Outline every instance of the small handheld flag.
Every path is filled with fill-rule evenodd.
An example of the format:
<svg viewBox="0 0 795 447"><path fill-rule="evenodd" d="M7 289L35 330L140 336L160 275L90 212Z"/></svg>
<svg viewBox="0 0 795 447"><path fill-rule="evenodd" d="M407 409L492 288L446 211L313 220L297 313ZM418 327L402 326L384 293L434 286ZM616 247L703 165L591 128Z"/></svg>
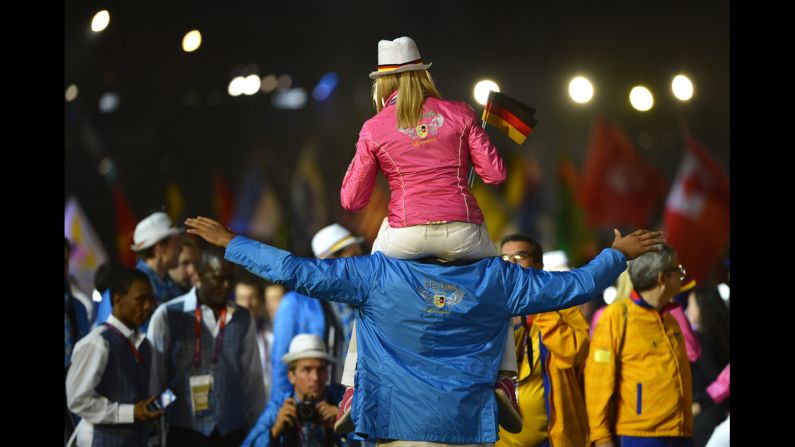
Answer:
<svg viewBox="0 0 795 447"><path fill-rule="evenodd" d="M504 94L491 90L489 94L483 113L482 118L483 122L491 124L495 127L503 132L512 140L520 145L524 142L526 138L532 131L537 122L534 118L535 109L524 104Z"/></svg>
<svg viewBox="0 0 795 447"><path fill-rule="evenodd" d="M535 109L524 104L504 94L491 90L489 93L482 117L483 127L488 123L505 133L508 137L519 145L523 143L528 135L532 132L537 122L534 118ZM473 187L475 176L474 167L471 167L469 173L469 187Z"/></svg>

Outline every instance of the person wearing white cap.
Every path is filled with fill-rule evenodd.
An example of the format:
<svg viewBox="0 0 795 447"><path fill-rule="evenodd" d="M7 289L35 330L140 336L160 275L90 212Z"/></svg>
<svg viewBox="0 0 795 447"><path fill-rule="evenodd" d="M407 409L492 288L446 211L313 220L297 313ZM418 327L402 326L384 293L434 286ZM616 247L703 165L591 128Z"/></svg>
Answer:
<svg viewBox="0 0 795 447"><path fill-rule="evenodd" d="M341 385L333 383L327 384L329 377L328 366L337 362L335 358L327 353L325 344L320 336L313 334L298 334L290 341L289 351L279 359L288 367L288 376L290 383L294 385L294 391L286 392L273 397L242 444L243 447L253 446L268 447L300 445L322 447L340 445L340 436L333 434L333 425L337 412L337 405L342 397L344 389ZM348 441L345 445L352 446L359 443ZM302 439L302 444L296 443L297 439Z"/></svg>
<svg viewBox="0 0 795 447"><path fill-rule="evenodd" d="M225 258L264 278L324 300L349 303L356 308L360 354L355 377L356 390L351 415L356 433L389 447L425 445L429 443L493 445L497 438L498 405L493 390L508 328L504 323L513 315L523 315L567 308L586 302L612 283L625 268L627 260L655 250L664 240L661 232L640 230L623 237L617 229L612 247L604 250L587 265L569 272L547 272L534 269L524 269L495 257L451 265L394 259L381 253L338 259L306 259L233 233L211 218L200 217L187 219L188 232L225 249Z"/></svg>
<svg viewBox="0 0 795 447"><path fill-rule="evenodd" d="M342 379L343 371L341 364L353 330L353 311L349 305L341 303L334 303L320 300L289 290L283 296L276 313L273 324L274 335L271 362L272 375L271 382L271 392L273 396L292 391L293 387L288 378L288 372L285 364L278 359L287 352L290 341L298 334L303 333L315 334L322 337L330 352L340 363L334 363L331 368L331 380L339 383ZM353 236L349 230L336 223L327 226L318 231L313 238L311 244L315 256L322 259L343 258L362 254L361 247L362 238Z"/></svg>
<svg viewBox="0 0 795 447"><path fill-rule="evenodd" d="M404 36L391 41L382 39L378 44L378 70L369 74L373 82L373 98L377 114L362 126L354 155L343 181L340 194L342 207L353 212L363 209L369 201L378 171L382 172L390 186L389 215L384 219L373 247L373 252L379 251L390 257L401 259L439 258L445 260L475 260L497 255L487 230L482 212L468 186L468 171L471 164L485 183L497 185L505 181L507 173L503 160L468 104L442 99L427 69L432 65L423 63L414 40ZM517 373L513 337L509 334L505 341L503 362L500 366L500 379L495 385L495 393L504 388L513 395L512 377ZM503 401L503 421L508 429L515 432L521 430L521 417L518 408L508 400ZM338 424L339 429L351 428L348 418L350 397L346 395ZM346 372L342 383L350 385L349 361L346 359Z"/></svg>
<svg viewBox="0 0 795 447"><path fill-rule="evenodd" d="M136 226L133 237L134 243L131 247L138 257L137 268L147 274L153 287L158 305L186 292L168 275L168 270L178 266L180 250L178 235L183 232L185 228L175 228L169 216L163 212L155 212L139 222Z"/></svg>

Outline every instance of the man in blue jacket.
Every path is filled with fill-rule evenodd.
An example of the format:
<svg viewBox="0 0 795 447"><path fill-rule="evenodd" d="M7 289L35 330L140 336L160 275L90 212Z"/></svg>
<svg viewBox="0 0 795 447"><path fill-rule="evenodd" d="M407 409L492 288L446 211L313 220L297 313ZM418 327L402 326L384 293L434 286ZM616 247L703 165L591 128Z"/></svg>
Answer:
<svg viewBox="0 0 795 447"><path fill-rule="evenodd" d="M359 355L352 415L357 433L372 440L425 441L456 444L491 443L497 441L497 406L493 390L507 329L505 321L508 317L567 308L586 302L614 282L625 268L627 260L656 249L656 245L664 242L661 232L637 231L623 238L617 229L612 248L604 250L586 266L567 272L549 272L522 268L495 257L455 266L391 259L378 252L371 255L339 259L309 259L235 235L213 220L200 217L186 220L190 233L199 235L209 242L226 248L225 257L258 275L314 297L352 304L356 309Z"/></svg>
<svg viewBox="0 0 795 447"><path fill-rule="evenodd" d="M342 446L351 447L360 445L356 440L343 442L341 436L334 433L333 426L337 413L337 407L343 395L344 387L336 383L326 384L329 378L328 365L338 361L327 353L325 345L321 337L315 334L298 334L289 342L289 351L278 359L288 366L288 379L295 389L273 397L246 438L241 447L289 447L298 445L323 447Z"/></svg>

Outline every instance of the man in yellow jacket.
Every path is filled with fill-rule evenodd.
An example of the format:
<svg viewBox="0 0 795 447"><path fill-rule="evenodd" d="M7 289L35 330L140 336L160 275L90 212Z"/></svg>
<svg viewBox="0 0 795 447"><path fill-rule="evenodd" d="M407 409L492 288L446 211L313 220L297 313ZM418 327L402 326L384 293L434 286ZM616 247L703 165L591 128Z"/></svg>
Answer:
<svg viewBox="0 0 795 447"><path fill-rule="evenodd" d="M680 289L685 272L677 259L676 252L669 245L661 245L661 250L644 254L628 264L629 275L634 286L629 299L618 300L607 307L595 329L585 370L585 391L591 439L596 447L612 447L618 445L625 447L692 447L692 389L690 365L686 354L684 338L676 320L665 310Z"/></svg>
<svg viewBox="0 0 795 447"><path fill-rule="evenodd" d="M527 316L515 333L519 370L517 391L519 395L518 401L523 417L522 431L515 435L500 429L500 438L495 447L584 447L588 442L588 424L583 391L583 367L588 353L589 327L578 306L573 308ZM538 242L522 234L506 236L501 245L501 255L504 260L518 264L525 268L543 269L542 250Z"/></svg>

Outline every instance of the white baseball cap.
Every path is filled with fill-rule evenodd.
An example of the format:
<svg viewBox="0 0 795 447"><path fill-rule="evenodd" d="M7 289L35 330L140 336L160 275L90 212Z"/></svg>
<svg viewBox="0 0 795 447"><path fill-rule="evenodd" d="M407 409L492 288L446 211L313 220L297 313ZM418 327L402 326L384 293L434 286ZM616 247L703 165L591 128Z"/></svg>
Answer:
<svg viewBox="0 0 795 447"><path fill-rule="evenodd" d="M168 237L184 232L184 228L176 228L172 226L172 221L166 213L162 212L155 212L138 223L135 229L133 239L134 243L131 247L133 251L140 251L148 248L160 241Z"/></svg>
<svg viewBox="0 0 795 447"><path fill-rule="evenodd" d="M570 269L568 265L568 259L565 252L560 250L545 252L542 257L544 268L544 270L549 271L569 271Z"/></svg>
<svg viewBox="0 0 795 447"><path fill-rule="evenodd" d="M296 360L309 358L324 359L330 362L337 363L337 360L327 353L325 344L319 335L312 334L298 334L290 342L288 353L282 356L282 361L287 364Z"/></svg>
<svg viewBox="0 0 795 447"><path fill-rule="evenodd" d="M325 258L337 251L354 244L360 244L364 239L360 237L354 237L349 230L338 224L334 223L318 231L313 238L311 243L314 254L317 258Z"/></svg>

